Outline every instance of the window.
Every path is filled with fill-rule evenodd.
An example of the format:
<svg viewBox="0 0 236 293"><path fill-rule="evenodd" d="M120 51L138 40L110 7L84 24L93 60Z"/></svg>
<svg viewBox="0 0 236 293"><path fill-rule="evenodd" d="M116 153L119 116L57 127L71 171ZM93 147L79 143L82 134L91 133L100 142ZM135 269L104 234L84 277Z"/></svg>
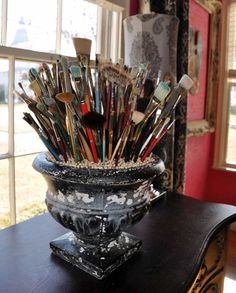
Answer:
<svg viewBox="0 0 236 293"><path fill-rule="evenodd" d="M216 146L215 167L220 168L224 168L236 169L236 0L228 0L223 7L222 36L222 45L221 56L226 58L222 58L221 69L221 75L220 94L218 106Z"/></svg>
<svg viewBox="0 0 236 293"><path fill-rule="evenodd" d="M43 0L38 1L26 0L17 1L13 0L8 0L7 19L6 44L8 46L33 50L51 52L55 53L56 45L56 29L57 21L56 23L57 15L57 0L49 0L51 1Z"/></svg>
<svg viewBox="0 0 236 293"><path fill-rule="evenodd" d="M75 52L71 40L73 36L83 37L92 39L91 59L95 59L95 53L103 53L104 57L117 61L120 56L121 40L122 7L106 1L87 0L54 0L48 1L24 0L20 1L8 0L0 0L0 28L1 32L0 61L0 229L28 218L35 214L45 210L44 200L46 189L46 183L42 176L32 169L32 162L37 153L45 149L35 132L23 121L22 116L24 111L28 110L27 106L17 97L13 95L13 90L18 88L19 81L30 95L30 90L28 86L28 72L31 67L37 68L43 62L51 63L56 61L60 54L75 57Z"/></svg>

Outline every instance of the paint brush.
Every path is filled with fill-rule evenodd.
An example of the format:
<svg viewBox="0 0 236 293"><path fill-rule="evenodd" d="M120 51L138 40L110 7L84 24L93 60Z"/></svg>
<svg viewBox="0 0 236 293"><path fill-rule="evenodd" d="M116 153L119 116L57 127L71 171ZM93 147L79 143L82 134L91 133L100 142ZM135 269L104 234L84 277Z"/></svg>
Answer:
<svg viewBox="0 0 236 293"><path fill-rule="evenodd" d="M171 88L164 82L160 82L156 88L152 97L151 98L149 103L146 108L144 113L147 114L152 111L153 107L157 106L155 105L160 105L166 98L169 94L171 90Z"/></svg>
<svg viewBox="0 0 236 293"><path fill-rule="evenodd" d="M69 70L71 74L72 79L74 86L74 90L76 94L76 98L77 98L79 104L80 104L81 98L81 70L79 66L73 65L71 66L70 66ZM81 113L80 108L78 106L79 112L79 116Z"/></svg>
<svg viewBox="0 0 236 293"><path fill-rule="evenodd" d="M134 159L136 162L139 153L141 144L137 144L138 140L140 139L140 142L144 141L152 127L152 121L149 121L149 126L146 130L141 140L140 137L144 128L147 123L149 118L156 112L160 104L166 99L169 94L171 90L167 84L163 82L160 82L154 92L153 96L150 101L144 113L145 115L144 119L141 121L136 130L134 137L134 142L132 148L132 154L134 155ZM155 123L155 118L154 121Z"/></svg>
<svg viewBox="0 0 236 293"><path fill-rule="evenodd" d="M130 96L129 100L125 113L123 121L123 128L122 126L123 130L125 126L130 123L132 119L133 113L135 109L137 98L136 91L134 88L133 91Z"/></svg>
<svg viewBox="0 0 236 293"><path fill-rule="evenodd" d="M115 113L114 106L114 85L111 85L111 95L109 116L108 131L108 152L107 156L109 161L111 157L112 156L113 144L113 136L114 118Z"/></svg>
<svg viewBox="0 0 236 293"><path fill-rule="evenodd" d="M89 91L89 87L87 82L86 73L86 67L83 66L81 69L82 81L81 93L82 99L84 99L88 109L88 111L90 111L94 108L93 101L91 95Z"/></svg>
<svg viewBox="0 0 236 293"><path fill-rule="evenodd" d="M43 95L40 87L37 80L35 79L36 80L32 80L29 85L29 87L34 93L37 101L44 102L43 99Z"/></svg>
<svg viewBox="0 0 236 293"><path fill-rule="evenodd" d="M85 155L85 159L86 157L89 161L93 162L94 161L92 152L91 151L89 146L89 142L87 142L87 138L84 133L82 128L80 127L78 127L78 133L79 138L81 143L81 147L83 148ZM78 126L78 122L79 123L78 121L77 126Z"/></svg>
<svg viewBox="0 0 236 293"><path fill-rule="evenodd" d="M125 139L127 136L127 134L129 130L129 125L126 125L126 126L123 131L116 145L111 158L111 160L110 158L111 162L114 160L120 147L123 143Z"/></svg>
<svg viewBox="0 0 236 293"><path fill-rule="evenodd" d="M18 86L20 87L23 92L25 96L28 96L24 88L22 83L20 82L18 82Z"/></svg>
<svg viewBox="0 0 236 293"><path fill-rule="evenodd" d="M34 103L38 103L36 101L31 98L23 92L24 93L21 93L16 90L13 91L15 95L19 96L26 104Z"/></svg>
<svg viewBox="0 0 236 293"><path fill-rule="evenodd" d="M192 86L193 85L193 81L187 74L183 75L176 87L172 90L167 101L166 102L163 109L162 110L160 115L158 118L159 121L161 121L169 116L173 109L176 104L177 99L178 101L179 96L183 96Z"/></svg>
<svg viewBox="0 0 236 293"><path fill-rule="evenodd" d="M56 88L56 83L52 75L51 70L48 64L44 62L43 64L42 62L42 68L46 75L49 87L51 91L53 96L57 93Z"/></svg>
<svg viewBox="0 0 236 293"><path fill-rule="evenodd" d="M88 95L87 98L89 97L90 103L92 103L92 93L93 83L89 63L90 65L90 57L92 41L89 39L85 38L73 37L72 39L77 58L81 69L83 68L82 75L83 73L83 80L84 92ZM89 112L91 106L94 110L94 105L89 105L86 101ZM89 81L85 83L86 79L86 74Z"/></svg>
<svg viewBox="0 0 236 293"><path fill-rule="evenodd" d="M127 129L124 136L122 138L119 149L118 150L116 162L116 166L117 166L123 154L128 138L129 134L133 124L133 122L130 122L132 123L127 125Z"/></svg>
<svg viewBox="0 0 236 293"><path fill-rule="evenodd" d="M106 123L104 123L102 131L102 155L101 159L102 157L102 161L104 164L106 157Z"/></svg>
<svg viewBox="0 0 236 293"><path fill-rule="evenodd" d="M56 104L55 100L50 97L46 88L43 82L36 69L32 68L29 71L30 73L35 79L37 81L41 91L42 91L42 96L44 103L48 106L54 105Z"/></svg>
<svg viewBox="0 0 236 293"><path fill-rule="evenodd" d="M69 158L70 156L71 158L71 153L66 146L66 145L61 137L61 135L57 124L53 123L52 125L54 133L56 138L57 144L61 154L62 154L62 156L65 162L67 162Z"/></svg>
<svg viewBox="0 0 236 293"><path fill-rule="evenodd" d="M155 106L157 107L153 107L152 111L151 111L145 115L144 116L143 120L138 124L134 134L132 147L130 152L131 154L131 158L132 156L134 161L136 161L137 160L141 145L141 144L139 143L143 141L145 136L147 136L147 135L149 131L152 126L152 122L150 120L150 126L145 129L145 125L146 126L150 117L154 114L158 107L158 105ZM146 129L145 130L145 131L143 136L143 130ZM143 138L141 137L144 136L144 137Z"/></svg>
<svg viewBox="0 0 236 293"><path fill-rule="evenodd" d="M104 116L94 111L91 111L82 116L81 121L84 126L96 131L95 133L94 131L94 136L95 142L99 156L101 159L101 161L103 157L102 144L102 138L104 126L106 125L106 120Z"/></svg>
<svg viewBox="0 0 236 293"><path fill-rule="evenodd" d="M61 161L61 160L60 156L58 152L55 148L51 143L47 136L43 131L38 125L33 118L29 113L23 112L24 116L23 118L36 132L48 150L57 161Z"/></svg>
<svg viewBox="0 0 236 293"><path fill-rule="evenodd" d="M69 72L68 61L66 57L64 56L60 56L60 63L61 65L64 78L65 92L70 93L72 93L72 89L71 85Z"/></svg>
<svg viewBox="0 0 236 293"><path fill-rule="evenodd" d="M90 144L93 156L94 162L97 163L98 163L98 157L95 141L93 133L91 129L92 128L86 127L86 131ZM87 105L84 100L82 101L81 102L81 110L83 115L85 115L89 112L88 111Z"/></svg>
<svg viewBox="0 0 236 293"><path fill-rule="evenodd" d="M81 120L82 124L94 130L101 130L103 129L103 125L106 123L106 119L105 119L104 115L98 113L93 111L89 111L91 112L88 112L84 115L82 116Z"/></svg>
<svg viewBox="0 0 236 293"><path fill-rule="evenodd" d="M75 162L82 159L81 158L78 148L78 133L75 120L76 114L74 109L72 105L72 101L74 100L74 96L72 93L68 92L64 92L56 95L56 99L57 99L60 101L65 103L66 110L66 114L67 120L66 118L67 131L68 131L71 142L71 144L73 152Z"/></svg>
<svg viewBox="0 0 236 293"><path fill-rule="evenodd" d="M120 136L122 131L123 121L125 114L124 98L123 93L120 98L120 106L119 113L117 121L117 136L116 134L117 140Z"/></svg>
<svg viewBox="0 0 236 293"><path fill-rule="evenodd" d="M90 56L92 41L89 39L85 38L73 37L72 39L74 47L78 61L80 65L80 66L89 65Z"/></svg>
<svg viewBox="0 0 236 293"><path fill-rule="evenodd" d="M99 88L100 76L98 68L98 59L96 54L96 58L95 75L95 108L97 113L101 113L101 101L100 92Z"/></svg>
<svg viewBox="0 0 236 293"><path fill-rule="evenodd" d="M133 121L130 126L130 129L129 134L125 148L125 160L126 162L130 160L132 156L131 151L132 145L134 140L135 124Z"/></svg>
<svg viewBox="0 0 236 293"><path fill-rule="evenodd" d="M178 84L171 92L168 97L168 99L164 105L164 106L160 114L157 119L156 126L155 126L153 131L145 140L142 144L142 146L139 152L138 151L139 155L143 152L145 148L152 138L153 135L155 135L153 132L157 131L158 127L160 127L166 120L171 114L178 102L182 95L186 93L191 87L193 83L192 79L187 75L183 75ZM163 88L163 94L165 91L163 86ZM160 85L164 84L160 82L159 85ZM137 152L136 154L136 159L137 157ZM168 90L166 90L167 94Z"/></svg>
<svg viewBox="0 0 236 293"><path fill-rule="evenodd" d="M170 119L171 118L167 117L164 122L162 126L161 124L160 130L159 128L156 132L153 132L152 138L149 144L144 152L141 156L141 161L143 162L157 144L163 137L172 126L173 125L175 121L172 121L169 125Z"/></svg>
<svg viewBox="0 0 236 293"><path fill-rule="evenodd" d="M51 122L47 115L45 115L45 113L40 111L37 107L37 104L33 103L29 103L31 104L28 104L28 108L33 112L40 123L42 128L42 126L43 126L45 130L49 135L52 142L55 147L56 147L56 138L53 131Z"/></svg>
<svg viewBox="0 0 236 293"><path fill-rule="evenodd" d="M150 134L142 145L140 152L139 150L139 155L141 154L149 143L153 136L155 137L156 133L160 127L162 127L165 122L172 112L176 106L182 95L186 93L192 86L193 82L191 78L187 75L183 75L183 76L179 82L179 83L171 92L168 99L163 108L157 120L156 126L155 127L152 133Z"/></svg>

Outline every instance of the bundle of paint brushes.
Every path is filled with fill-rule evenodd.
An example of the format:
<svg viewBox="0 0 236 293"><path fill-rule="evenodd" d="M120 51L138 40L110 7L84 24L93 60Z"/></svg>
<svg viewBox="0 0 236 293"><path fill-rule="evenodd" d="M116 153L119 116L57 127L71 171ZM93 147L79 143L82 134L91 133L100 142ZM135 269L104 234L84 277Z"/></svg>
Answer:
<svg viewBox="0 0 236 293"><path fill-rule="evenodd" d="M21 92L15 91L28 105L33 114L25 113L23 119L32 126L56 161L77 163L86 160L100 164L109 163L117 165L121 162L134 161L144 161L151 153L154 148L174 123L172 114L179 100L192 86L192 80L185 74L176 86L171 88L168 81L149 81L150 67L143 65L129 70L125 66L99 62L92 68L80 57L76 63L70 63L65 57L61 57L51 68L44 62L38 71L31 67L29 74L30 88L34 91L35 97L31 98L20 83ZM151 91L149 87L148 102L142 112L137 110L137 105L141 99L145 99L145 85L151 82Z"/></svg>

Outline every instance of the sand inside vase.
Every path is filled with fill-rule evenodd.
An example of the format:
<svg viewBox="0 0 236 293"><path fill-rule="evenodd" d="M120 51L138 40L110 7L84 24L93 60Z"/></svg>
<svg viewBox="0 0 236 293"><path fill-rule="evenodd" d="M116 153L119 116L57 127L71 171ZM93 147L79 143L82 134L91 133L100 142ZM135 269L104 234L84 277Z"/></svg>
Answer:
<svg viewBox="0 0 236 293"><path fill-rule="evenodd" d="M101 162L100 159L98 163L93 162L85 159L79 162L75 162L73 159L69 160L66 162L60 162L56 160L55 159L49 152L47 155L47 160L62 166L68 166L76 168L82 168L103 169L129 169L141 167L145 166L155 161L155 159L151 154L143 163L139 158L136 162L132 161L125 162L125 160L121 158L118 163L117 166L115 161L106 160L105 162Z"/></svg>

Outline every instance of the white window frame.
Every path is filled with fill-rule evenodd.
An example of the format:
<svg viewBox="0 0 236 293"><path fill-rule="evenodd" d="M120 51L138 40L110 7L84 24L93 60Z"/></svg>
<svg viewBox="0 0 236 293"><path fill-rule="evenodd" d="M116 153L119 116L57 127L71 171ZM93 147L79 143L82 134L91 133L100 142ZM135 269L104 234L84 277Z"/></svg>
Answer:
<svg viewBox="0 0 236 293"><path fill-rule="evenodd" d="M221 24L221 47L220 45L221 58L219 70L220 79L219 88L219 93L217 107L216 133L215 137L215 141L214 160L213 167L216 169L232 171L236 171L236 164L231 164L226 162L227 150L227 143L229 124L229 117L230 93L230 83L228 80L230 74L232 78L232 73L227 67L227 62L228 56L227 47L228 23L227 19L228 13L228 3L225 2L223 4ZM234 70L234 76L236 79L236 70Z"/></svg>
<svg viewBox="0 0 236 293"><path fill-rule="evenodd" d="M40 62L47 62L51 63L56 61L59 57L61 40L62 12L62 8L63 0L57 0L57 24L56 47L57 54L46 53L10 47L6 47L7 19L7 0L2 0L2 27L0 43L1 43L0 50L0 58L7 58L9 62L8 85L8 152L5 154L0 154L0 160L6 159L9 160L9 193L10 215L10 220L11 224L16 224L16 203L15 180L15 158L20 156L15 154L14 145L14 94L13 96L15 73L15 61L18 60ZM98 24L97 40L101 40L97 44L97 49L103 53L105 52L104 58L110 58L115 62L121 57L122 37L122 28L121 26L124 15L124 7L102 0L86 0L100 6L101 6L98 13L102 16L101 20ZM113 21L113 30L111 33L112 37L110 38L112 45L110 49L108 39L110 34L102 33L102 29L107 27L111 19L109 19L109 12L101 8L105 8L111 11L115 11L117 14L117 19ZM32 153L27 153L22 156L32 155Z"/></svg>

